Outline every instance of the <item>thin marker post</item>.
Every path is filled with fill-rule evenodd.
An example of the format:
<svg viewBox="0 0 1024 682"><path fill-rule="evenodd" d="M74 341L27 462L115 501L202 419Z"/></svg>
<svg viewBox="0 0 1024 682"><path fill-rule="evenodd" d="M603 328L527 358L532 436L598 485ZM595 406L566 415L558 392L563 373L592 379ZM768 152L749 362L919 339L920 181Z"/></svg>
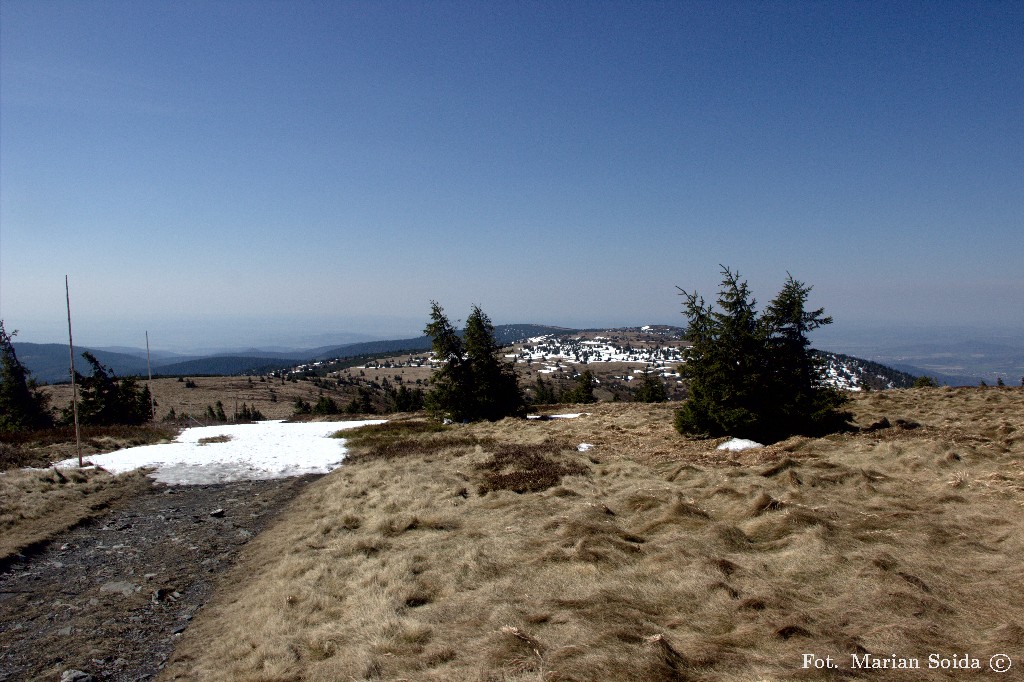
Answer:
<svg viewBox="0 0 1024 682"><path fill-rule="evenodd" d="M70 301L68 277L66 274L66 294L69 337L70 371L73 393L73 409L77 451L79 467L83 467L83 461L80 436L79 420L77 402L77 392L76 373L74 365L74 354L72 334Z"/></svg>
<svg viewBox="0 0 1024 682"><path fill-rule="evenodd" d="M150 351L148 335L148 329L145 333L147 356L147 361L148 381L147 388L149 389L151 401L151 417L154 422L156 418L155 405L155 398L152 389L152 375L150 357Z"/></svg>

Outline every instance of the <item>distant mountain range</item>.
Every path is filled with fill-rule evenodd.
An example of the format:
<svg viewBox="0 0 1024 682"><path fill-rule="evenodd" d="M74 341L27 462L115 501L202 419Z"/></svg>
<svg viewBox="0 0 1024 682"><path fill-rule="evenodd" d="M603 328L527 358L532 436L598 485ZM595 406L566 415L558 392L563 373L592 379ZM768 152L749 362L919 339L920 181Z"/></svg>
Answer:
<svg viewBox="0 0 1024 682"><path fill-rule="evenodd" d="M168 353L151 353L150 363L154 376L190 376L260 374L314 361L369 355L384 355L406 351L423 351L431 349L430 337L422 336L416 338L354 343L291 351L270 351L258 349L201 356L191 356ZM20 361L32 372L32 376L41 383L61 383L69 380L69 353L67 345L14 342L14 346ZM121 347L111 348L76 348L75 365L79 372L88 371L88 366L80 354L89 351L103 364L111 368L118 376L147 376L146 350ZM566 328L529 324L496 325L495 336L500 344L509 344L534 336L574 331Z"/></svg>
<svg viewBox="0 0 1024 682"><path fill-rule="evenodd" d="M814 338L815 347L868 359L918 376L926 375L948 385L977 385L983 380L992 386L1001 378L1009 385L1018 385L1024 373L1024 328L1013 326L978 328L961 325L918 327L893 327L864 325L816 331Z"/></svg>
<svg viewBox="0 0 1024 682"><path fill-rule="evenodd" d="M430 337L421 336L413 338L360 342L306 349L252 349L205 355L187 355L155 351L150 358L153 376L188 376L262 374L306 363L336 359L428 351L431 345ZM830 365L836 372L856 374L865 385L878 388L909 385L915 376L927 375L946 385L977 385L982 377L994 384L993 378L979 371L979 366L965 361L958 364L950 359L950 349L924 345L882 357L873 352L868 360L837 353L828 353ZM19 358L36 380L45 383L60 383L68 380L69 353L66 345L15 342L14 346ZM76 348L76 367L80 372L89 368L80 353L88 350L120 376L147 376L146 350L116 346L112 348ZM504 346L543 336L566 337L585 330L534 324L511 324L495 326L496 339ZM975 359L986 353L990 357L998 354L1002 366L1015 367L1024 363L1005 346L978 348L961 343L959 357ZM683 330L677 327L659 326L629 329L634 331L642 329L679 338ZM1007 383L1016 384L1015 377L1004 372Z"/></svg>

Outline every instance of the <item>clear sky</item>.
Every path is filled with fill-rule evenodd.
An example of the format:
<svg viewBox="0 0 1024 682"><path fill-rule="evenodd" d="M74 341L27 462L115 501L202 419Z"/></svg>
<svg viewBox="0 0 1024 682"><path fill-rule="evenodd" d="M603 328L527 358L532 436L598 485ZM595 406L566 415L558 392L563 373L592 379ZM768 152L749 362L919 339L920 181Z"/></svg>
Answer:
<svg viewBox="0 0 1024 682"><path fill-rule="evenodd" d="M69 274L77 342L141 346L146 329L155 347L283 343L341 331L403 337L421 332L434 298L457 320L479 303L494 321L586 326L684 323L676 285L715 297L721 263L741 271L762 303L773 297L788 272L815 287L811 299L846 326L892 322L1024 325L1024 2L231 2L1 1L0 6L0 317L26 341L56 342L65 337L64 276Z"/></svg>

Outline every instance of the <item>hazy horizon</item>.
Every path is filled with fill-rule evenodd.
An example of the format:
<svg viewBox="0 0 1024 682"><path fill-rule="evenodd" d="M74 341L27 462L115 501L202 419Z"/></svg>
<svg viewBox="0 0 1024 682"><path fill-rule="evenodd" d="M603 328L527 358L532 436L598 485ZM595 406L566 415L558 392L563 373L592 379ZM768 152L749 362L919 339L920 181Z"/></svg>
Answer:
<svg viewBox="0 0 1024 682"><path fill-rule="evenodd" d="M788 272L814 287L811 299L844 327L887 323L1024 328L1024 182L1024 40L1024 4L1014 2L869 4L700 2L686 3L294 2L154 3L3 0L0 13L0 318L25 341L60 342L66 335L64 276L70 277L76 340L97 345L141 345L147 329L154 347L276 344L341 332L393 338L420 334L434 298L457 320L476 303L496 322L529 322L583 327L682 323L677 286L715 298L721 263L739 271L763 305L777 292Z"/></svg>
<svg viewBox="0 0 1024 682"><path fill-rule="evenodd" d="M145 349L147 331L152 350L172 353L217 352L247 349L309 349L367 341L404 339L422 336L427 320L425 316L419 323L409 320L373 320L363 327L358 320L347 323L335 320L304 321L296 319L278 320L276 325L269 326L256 320L239 323L235 321L176 322L163 325L159 323L138 331L124 331L125 325L114 326L111 331L104 331L89 323L73 321L75 346L99 348L121 348ZM813 347L855 355L865 349L913 347L963 343L1017 345L1024 336L1024 327L1006 324L981 327L954 323L915 324L904 322L837 322L810 334ZM594 329L636 327L647 325L666 325L685 328L686 320L680 311L675 319L592 320L570 323L565 320L510 319L491 320L497 325L535 324L578 329ZM67 344L67 322L65 318L47 332L36 329L21 329L7 324L8 332L18 331L15 342ZM462 323L469 312L446 311L454 324Z"/></svg>

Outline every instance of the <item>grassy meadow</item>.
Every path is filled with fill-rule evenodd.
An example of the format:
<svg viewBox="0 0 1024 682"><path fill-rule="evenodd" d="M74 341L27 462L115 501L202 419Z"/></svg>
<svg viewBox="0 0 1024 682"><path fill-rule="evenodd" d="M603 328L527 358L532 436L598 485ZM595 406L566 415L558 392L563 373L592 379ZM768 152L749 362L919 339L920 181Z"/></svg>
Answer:
<svg viewBox="0 0 1024 682"><path fill-rule="evenodd" d="M316 401L321 389L307 381L293 382L270 378L240 376L218 377L194 377L189 380L194 386L174 378L159 378L148 382L157 405L156 412L158 420L162 420L172 408L178 416L192 415L200 421L205 420L205 407L214 405L220 400L229 418L244 403L250 407L256 407L269 419L286 419L293 416L295 398ZM71 384L56 384L43 388L51 397L51 404L59 409L71 404ZM194 422L188 421L186 425L196 426ZM139 383L147 384L144 379Z"/></svg>
<svg viewBox="0 0 1024 682"><path fill-rule="evenodd" d="M350 434L348 463L306 489L277 523L250 544L211 604L195 617L161 680L814 680L864 676L874 680L906 680L908 671L851 669L851 655L916 657L922 665L912 679L961 679L964 670L927 670L929 654L975 657L984 668L993 654L1006 652L1024 667L1024 595L1019 586L1024 549L1024 390L942 387L855 395L851 408L862 427L886 418L893 427L816 439L796 437L767 448L730 453L715 450L719 441L684 440L671 429L671 405L597 404L576 420L512 420L441 428L409 415ZM802 667L806 653L833 657L839 669Z"/></svg>

